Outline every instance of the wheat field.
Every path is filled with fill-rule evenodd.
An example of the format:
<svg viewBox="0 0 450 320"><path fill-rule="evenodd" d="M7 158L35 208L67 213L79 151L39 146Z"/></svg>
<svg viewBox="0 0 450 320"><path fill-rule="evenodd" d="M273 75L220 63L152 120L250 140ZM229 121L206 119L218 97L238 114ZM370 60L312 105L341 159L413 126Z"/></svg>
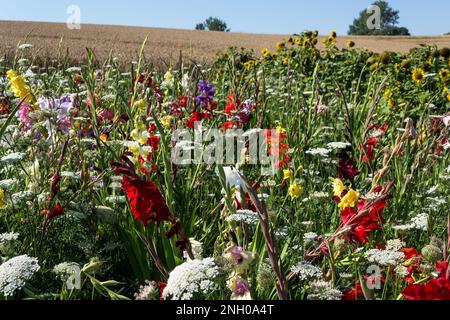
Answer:
<svg viewBox="0 0 450 320"><path fill-rule="evenodd" d="M32 54L34 58L47 59L57 59L59 55L67 54L74 61L85 60L86 47L93 48L100 61L104 59L111 53L122 61L129 61L137 56L138 51L144 39L148 36L148 40L145 50L146 57L159 65L168 65L178 62L181 54L184 60L194 60L199 63L210 62L216 55L231 46L243 47L255 50L258 55L263 48L273 49L277 42L287 38L287 35L236 33L227 33L173 29L99 25L82 25L81 30L71 30L61 23L24 22L14 21L0 21L0 40L2 44L0 51L1 56L13 56L19 43L28 43L33 45ZM356 47L370 50L376 52L391 51L408 52L411 48L426 44L434 44L440 47L450 47L450 36L416 37L391 37L343 36L338 38L337 46L343 48L350 39L356 42Z"/></svg>

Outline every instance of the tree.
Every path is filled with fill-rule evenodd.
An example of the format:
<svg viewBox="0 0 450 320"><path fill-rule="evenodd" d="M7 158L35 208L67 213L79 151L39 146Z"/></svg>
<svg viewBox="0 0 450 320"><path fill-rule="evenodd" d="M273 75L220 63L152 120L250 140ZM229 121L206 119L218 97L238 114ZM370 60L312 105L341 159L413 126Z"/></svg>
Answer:
<svg viewBox="0 0 450 320"><path fill-rule="evenodd" d="M205 25L204 23L200 23L196 25L195 29L198 30L203 30L201 31L205 30Z"/></svg>
<svg viewBox="0 0 450 320"><path fill-rule="evenodd" d="M231 30L227 28L227 24L226 22L218 18L214 17L209 17L205 22L197 24L195 28L197 30L204 30L215 31L228 32Z"/></svg>
<svg viewBox="0 0 450 320"><path fill-rule="evenodd" d="M387 35L391 36L396 35L410 35L409 30L404 27L398 27L399 11L392 9L386 1L375 1L368 10L361 11L359 16L349 28L348 35Z"/></svg>

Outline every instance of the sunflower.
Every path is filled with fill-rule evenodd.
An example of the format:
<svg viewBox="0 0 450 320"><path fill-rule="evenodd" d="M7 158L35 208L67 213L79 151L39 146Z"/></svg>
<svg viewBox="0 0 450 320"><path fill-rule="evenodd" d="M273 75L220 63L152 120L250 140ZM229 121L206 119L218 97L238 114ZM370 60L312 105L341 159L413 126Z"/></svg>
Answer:
<svg viewBox="0 0 450 320"><path fill-rule="evenodd" d="M353 48L355 46L355 42L351 40L347 42L347 47L349 48Z"/></svg>
<svg viewBox="0 0 450 320"><path fill-rule="evenodd" d="M270 54L270 53L269 49L265 48L262 50L262 54L264 58L268 57Z"/></svg>
<svg viewBox="0 0 450 320"><path fill-rule="evenodd" d="M304 40L302 46L302 48L307 48L310 44L310 39L308 38Z"/></svg>
<svg viewBox="0 0 450 320"><path fill-rule="evenodd" d="M332 31L330 34L330 38L331 38L335 39L337 36L337 35L336 31Z"/></svg>
<svg viewBox="0 0 450 320"><path fill-rule="evenodd" d="M278 42L276 45L278 51L280 51L285 47L285 43L283 42Z"/></svg>
<svg viewBox="0 0 450 320"><path fill-rule="evenodd" d="M440 78L445 82L448 79L450 75L450 71L447 69L441 69L439 73Z"/></svg>
<svg viewBox="0 0 450 320"><path fill-rule="evenodd" d="M244 63L244 67L247 69L251 69L254 65L256 63L252 60L250 60Z"/></svg>
<svg viewBox="0 0 450 320"><path fill-rule="evenodd" d="M297 36L294 41L295 44L300 45L301 43L301 38Z"/></svg>
<svg viewBox="0 0 450 320"><path fill-rule="evenodd" d="M422 83L425 79L425 73L423 69L422 68L418 68L413 71L412 76L413 81L415 81L417 83Z"/></svg>

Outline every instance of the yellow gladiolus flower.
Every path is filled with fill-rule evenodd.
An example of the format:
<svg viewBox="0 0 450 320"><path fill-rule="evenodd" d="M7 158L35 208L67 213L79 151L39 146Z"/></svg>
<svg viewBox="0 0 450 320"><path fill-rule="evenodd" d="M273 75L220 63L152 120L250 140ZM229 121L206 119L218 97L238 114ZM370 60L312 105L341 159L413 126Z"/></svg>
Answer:
<svg viewBox="0 0 450 320"><path fill-rule="evenodd" d="M173 120L173 116L167 115L168 116L164 116L161 120L161 124L165 127L170 128L172 125Z"/></svg>
<svg viewBox="0 0 450 320"><path fill-rule="evenodd" d="M360 196L359 193L351 189L342 199L339 205L337 206L342 210L344 210L346 208L351 207L351 208L356 206Z"/></svg>
<svg viewBox="0 0 450 320"><path fill-rule="evenodd" d="M283 171L283 176L284 174L283 180L289 180L293 177L293 173L291 169L286 169L284 170Z"/></svg>
<svg viewBox="0 0 450 320"><path fill-rule="evenodd" d="M8 72L7 70L7 77L9 81L11 88L12 91L15 97L16 97L27 102L31 102L32 97L30 87L27 85L23 76L18 74L13 70L9 70Z"/></svg>
<svg viewBox="0 0 450 320"><path fill-rule="evenodd" d="M341 179L335 178L337 179L332 179L333 189L334 195L338 197L340 197L342 193L343 192L348 189L347 188Z"/></svg>

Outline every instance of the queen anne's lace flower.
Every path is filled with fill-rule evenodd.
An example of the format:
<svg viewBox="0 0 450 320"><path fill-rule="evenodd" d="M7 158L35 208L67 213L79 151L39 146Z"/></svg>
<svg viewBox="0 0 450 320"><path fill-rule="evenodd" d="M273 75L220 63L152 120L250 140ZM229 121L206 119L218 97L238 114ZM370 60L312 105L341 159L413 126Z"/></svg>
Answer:
<svg viewBox="0 0 450 320"><path fill-rule="evenodd" d="M336 289L332 288L331 284L329 282L321 280L317 280L310 283L311 288L307 298L309 300L340 300L342 295L342 292Z"/></svg>
<svg viewBox="0 0 450 320"><path fill-rule="evenodd" d="M255 225L258 223L259 219L257 213L250 210L237 210L237 212L227 217L226 220L228 222L234 222L241 223L241 222L248 225Z"/></svg>
<svg viewBox="0 0 450 320"><path fill-rule="evenodd" d="M426 231L428 228L428 214L426 213L421 213L411 219L411 223L414 227L416 229Z"/></svg>
<svg viewBox="0 0 450 320"><path fill-rule="evenodd" d="M403 262L405 258L405 254L400 250L404 247L404 243L397 239L395 240L389 240L385 250L375 249L368 249L365 255L369 262L377 264L381 266L396 266Z"/></svg>
<svg viewBox="0 0 450 320"><path fill-rule="evenodd" d="M347 142L330 142L332 143L328 143L327 147L331 149L344 149L351 146L351 144Z"/></svg>
<svg viewBox="0 0 450 320"><path fill-rule="evenodd" d="M306 261L301 261L291 268L291 272L297 276L298 276L301 281L308 280L316 279L320 279L322 276L322 272L320 268Z"/></svg>
<svg viewBox="0 0 450 320"><path fill-rule="evenodd" d="M314 148L306 151L306 154L315 155L319 155L323 157L327 157L331 150L326 148Z"/></svg>
<svg viewBox="0 0 450 320"><path fill-rule="evenodd" d="M5 156L3 156L0 160L0 162L7 163L13 163L21 161L25 156L25 153L17 152L15 153L11 153Z"/></svg>
<svg viewBox="0 0 450 320"><path fill-rule="evenodd" d="M0 255L9 256L14 255L15 249L15 244L16 244L19 237L19 233L17 233L11 232L7 233L0 234Z"/></svg>
<svg viewBox="0 0 450 320"><path fill-rule="evenodd" d="M175 268L170 274L166 287L163 292L163 298L169 298L173 300L192 300L196 294L204 295L209 294L217 290L218 288L216 281L220 273L219 268L216 264L214 258L207 258L202 260L189 260Z"/></svg>
<svg viewBox="0 0 450 320"><path fill-rule="evenodd" d="M21 289L25 286L26 282L30 280L36 272L38 272L40 268L37 258L30 257L27 255L21 255L13 258L0 265L0 292L5 296L12 296L16 291Z"/></svg>

